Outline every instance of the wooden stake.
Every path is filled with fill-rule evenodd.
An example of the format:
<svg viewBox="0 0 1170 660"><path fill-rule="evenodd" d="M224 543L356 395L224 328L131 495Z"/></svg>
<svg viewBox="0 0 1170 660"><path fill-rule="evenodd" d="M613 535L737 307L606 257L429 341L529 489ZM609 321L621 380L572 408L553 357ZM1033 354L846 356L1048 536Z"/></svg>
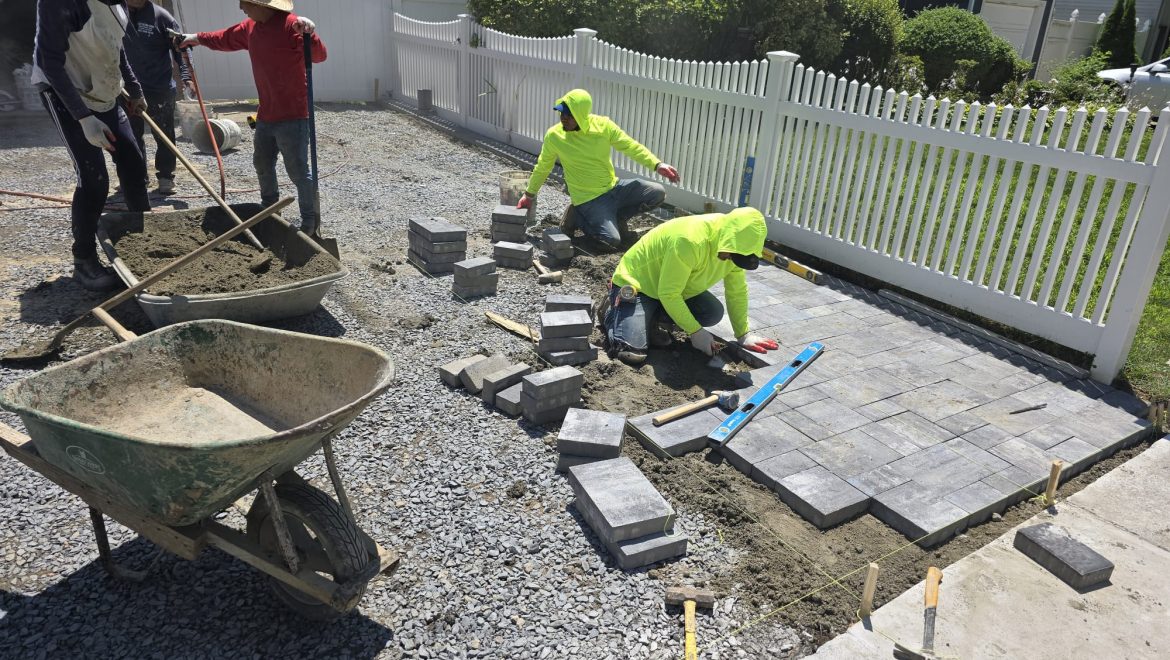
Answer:
<svg viewBox="0 0 1170 660"><path fill-rule="evenodd" d="M485 311L486 317L493 323L530 341L535 342L539 340L539 335L536 330L528 326L521 324L496 313L489 311Z"/></svg>
<svg viewBox="0 0 1170 660"><path fill-rule="evenodd" d="M873 602L876 590L876 584L879 573L879 564L870 562L867 572L864 584L859 613L860 618L865 619L871 615L873 608Z"/></svg>
<svg viewBox="0 0 1170 660"><path fill-rule="evenodd" d="M1055 458L1052 462L1044 500L1046 506L1052 506L1055 502L1055 493L1059 484L1059 480L1063 465L1062 461Z"/></svg>

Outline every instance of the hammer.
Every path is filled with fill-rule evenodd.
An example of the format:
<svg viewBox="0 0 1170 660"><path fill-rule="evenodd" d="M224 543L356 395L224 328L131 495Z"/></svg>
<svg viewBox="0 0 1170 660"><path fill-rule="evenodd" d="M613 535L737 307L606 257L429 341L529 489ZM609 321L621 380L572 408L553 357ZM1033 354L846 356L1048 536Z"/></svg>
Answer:
<svg viewBox="0 0 1170 660"><path fill-rule="evenodd" d="M735 410L739 404L740 394L735 391L714 391L708 396L700 400L677 408L652 418L653 426L660 426L716 404L725 410Z"/></svg>
<svg viewBox="0 0 1170 660"><path fill-rule="evenodd" d="M681 605L684 609L685 643L685 660L697 660L696 627L695 615L697 606L701 606L708 611L714 606L715 596L712 591L680 586L668 588L665 594L665 603L668 607Z"/></svg>
<svg viewBox="0 0 1170 660"><path fill-rule="evenodd" d="M534 261L533 265L538 272L538 283L542 284L553 283L560 283L563 279L563 271L551 271L538 261Z"/></svg>

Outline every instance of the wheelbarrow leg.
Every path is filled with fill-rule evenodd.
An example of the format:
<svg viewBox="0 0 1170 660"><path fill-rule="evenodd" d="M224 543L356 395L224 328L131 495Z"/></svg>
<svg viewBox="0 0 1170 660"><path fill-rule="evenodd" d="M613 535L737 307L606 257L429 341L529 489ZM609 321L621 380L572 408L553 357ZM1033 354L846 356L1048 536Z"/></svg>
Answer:
<svg viewBox="0 0 1170 660"><path fill-rule="evenodd" d="M142 582L156 563L161 555L161 548L145 571L139 571L126 568L114 562L110 548L102 512L95 508L89 506L89 511L99 552L100 561L107 572L113 577L134 582Z"/></svg>
<svg viewBox="0 0 1170 660"><path fill-rule="evenodd" d="M344 490L340 475L338 471L330 437L326 437L322 442L322 446L330 479L334 487L340 504L347 517L348 521L356 526L350 503Z"/></svg>
<svg viewBox="0 0 1170 660"><path fill-rule="evenodd" d="M273 477L270 472L265 472L260 479L260 490L271 513L272 519L281 553L287 566L292 574L296 575L299 571L299 557L295 548L277 496L273 484Z"/></svg>

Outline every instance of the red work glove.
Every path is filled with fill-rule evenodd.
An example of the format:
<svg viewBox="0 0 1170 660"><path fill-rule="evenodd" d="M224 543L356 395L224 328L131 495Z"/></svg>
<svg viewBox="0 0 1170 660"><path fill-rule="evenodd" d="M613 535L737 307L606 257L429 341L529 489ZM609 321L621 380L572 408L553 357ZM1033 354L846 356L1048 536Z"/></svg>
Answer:
<svg viewBox="0 0 1170 660"><path fill-rule="evenodd" d="M656 168L656 172L672 182L677 184L680 180L680 176L674 167L666 163L659 163Z"/></svg>
<svg viewBox="0 0 1170 660"><path fill-rule="evenodd" d="M772 350L778 350L779 344L774 340L757 335L750 332L736 339L743 348L758 353L766 353Z"/></svg>
<svg viewBox="0 0 1170 660"><path fill-rule="evenodd" d="M524 193L520 199L518 203L516 208L527 209L531 207L532 202L533 198L527 193Z"/></svg>

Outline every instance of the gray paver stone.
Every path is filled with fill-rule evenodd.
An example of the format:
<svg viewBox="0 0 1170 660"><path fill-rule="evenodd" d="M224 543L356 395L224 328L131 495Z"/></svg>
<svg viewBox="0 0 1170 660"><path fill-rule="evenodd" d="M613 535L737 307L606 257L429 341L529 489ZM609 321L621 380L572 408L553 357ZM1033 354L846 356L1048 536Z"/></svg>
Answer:
<svg viewBox="0 0 1170 660"><path fill-rule="evenodd" d="M889 490L909 481L909 478L901 474L888 465L884 465L856 475L847 479L847 482L868 496L872 497L877 494Z"/></svg>
<svg viewBox="0 0 1170 660"><path fill-rule="evenodd" d="M568 366L562 366L528 375L523 378L523 392L536 399L553 396L570 391L580 391L584 380L584 374L575 368Z"/></svg>
<svg viewBox="0 0 1170 660"><path fill-rule="evenodd" d="M907 483L874 496L870 505L870 513L923 547L931 547L946 540L965 527L969 515L965 510L950 502L938 499L936 494L913 482Z"/></svg>
<svg viewBox="0 0 1170 660"><path fill-rule="evenodd" d="M688 537L682 533L658 533L617 543L607 544L607 549L622 570L631 570L671 558L685 556L687 551Z"/></svg>
<svg viewBox="0 0 1170 660"><path fill-rule="evenodd" d="M901 458L901 454L868 435L863 430L855 429L803 447L799 450L840 478L845 479L879 467Z"/></svg>
<svg viewBox="0 0 1170 660"><path fill-rule="evenodd" d="M577 498L576 507L597 535L608 544L668 531L673 528L674 510L639 469L626 456L573 467L569 469L569 481Z"/></svg>
<svg viewBox="0 0 1170 660"><path fill-rule="evenodd" d="M484 378L489 375L512 365L506 356L494 355L482 361L476 362L465 367L459 376L464 387L469 393L478 394L482 390Z"/></svg>
<svg viewBox="0 0 1170 660"><path fill-rule="evenodd" d="M599 351L598 347L592 347L586 350L574 351L557 351L542 353L542 357L551 364L560 366L563 365L578 365L587 363L598 359Z"/></svg>
<svg viewBox="0 0 1170 660"><path fill-rule="evenodd" d="M989 402L992 398L963 385L950 381L944 381L898 395L894 398L895 402L933 422L940 420L960 412L967 411Z"/></svg>
<svg viewBox="0 0 1170 660"><path fill-rule="evenodd" d="M454 387L463 387L460 376L464 369L472 364L487 359L487 356L477 354L463 357L443 365L439 369L441 379L449 386Z"/></svg>
<svg viewBox="0 0 1170 660"><path fill-rule="evenodd" d="M542 338L537 343L537 348L538 352L542 353L566 351L576 351L587 350L591 347L588 336L582 336L578 337L562 337Z"/></svg>
<svg viewBox="0 0 1170 660"><path fill-rule="evenodd" d="M560 453L555 467L556 472L567 472L569 468L577 465L581 465L606 459L594 456L582 456Z"/></svg>
<svg viewBox="0 0 1170 660"><path fill-rule="evenodd" d="M495 403L496 407L509 416L514 417L521 415L522 409L520 400L522 390L521 385L517 384L498 392L495 397Z"/></svg>
<svg viewBox="0 0 1170 660"><path fill-rule="evenodd" d="M753 476L753 466L761 462L810 444L813 440L774 416L761 418L758 413L749 423L741 428L732 439L723 445L719 451L731 464L746 475Z"/></svg>
<svg viewBox="0 0 1170 660"><path fill-rule="evenodd" d="M592 315L593 301L591 297L583 295L575 295L553 294L547 296L544 311L548 312L569 311L580 310Z"/></svg>
<svg viewBox="0 0 1170 660"><path fill-rule="evenodd" d="M1013 437L1010 433L993 425L988 424L962 434L962 439L982 449L987 450Z"/></svg>
<svg viewBox="0 0 1170 660"><path fill-rule="evenodd" d="M445 264L449 264L453 273L455 268L455 264L465 260L466 256L464 252L454 252L438 254L434 254L412 248L408 251L418 259L429 265Z"/></svg>
<svg viewBox="0 0 1170 660"><path fill-rule="evenodd" d="M830 399L824 399L779 414L782 419L801 432L818 441L870 423L868 419L851 409L843 406L837 401Z"/></svg>
<svg viewBox="0 0 1170 660"><path fill-rule="evenodd" d="M557 437L557 450L562 453L583 456L591 456L603 458L613 458L620 455L626 420L624 415L600 411L580 409L571 409L566 416Z"/></svg>
<svg viewBox="0 0 1170 660"><path fill-rule="evenodd" d="M779 491L779 483L782 479L817 466L815 462L800 452L795 450L755 463L750 476L756 481L766 486L773 491Z"/></svg>
<svg viewBox="0 0 1170 660"><path fill-rule="evenodd" d="M1028 408L1029 404L1012 396L1008 396L970 410L971 414L981 418L1001 428L1015 436L1020 436L1038 427L1057 421L1057 417L1045 409L1022 412L1014 412Z"/></svg>
<svg viewBox="0 0 1170 660"><path fill-rule="evenodd" d="M993 513L1002 513L1007 507L1007 497L997 489L981 481L976 481L946 496L947 501L958 506L970 514L967 525L976 525L989 519Z"/></svg>
<svg viewBox="0 0 1170 660"><path fill-rule="evenodd" d="M453 278L453 284L467 288L483 288L490 287L494 288L498 286L500 273L493 272L477 276L462 275L456 268Z"/></svg>
<svg viewBox="0 0 1170 660"><path fill-rule="evenodd" d="M456 263L454 269L456 277L475 277L495 273L496 269L495 261L489 257L474 257L476 258L467 259Z"/></svg>
<svg viewBox="0 0 1170 660"><path fill-rule="evenodd" d="M777 492L782 501L819 529L826 529L859 515L866 510L869 500L867 496L821 466L817 466L779 480Z"/></svg>
<svg viewBox="0 0 1170 660"><path fill-rule="evenodd" d="M532 268L532 261L529 259L514 259L503 257L495 257L498 266L516 270L527 270Z"/></svg>
<svg viewBox="0 0 1170 660"><path fill-rule="evenodd" d="M408 232L408 239L409 247L413 248L417 251L432 254L444 254L451 253L466 252L467 246L467 240L440 242L433 242L428 240L420 235L413 232Z"/></svg>
<svg viewBox="0 0 1170 660"><path fill-rule="evenodd" d="M687 453L700 450L707 445L707 436L723 420L708 410L702 410L658 427L652 424L652 417L672 409L661 410L629 420L628 424L631 430L645 448L659 456L680 456Z"/></svg>
<svg viewBox="0 0 1170 660"><path fill-rule="evenodd" d="M592 320L587 312L580 310L567 311L541 312L540 317L541 338L573 337L588 336L592 329Z"/></svg>
<svg viewBox="0 0 1170 660"><path fill-rule="evenodd" d="M1065 463L1064 478L1070 478L1081 472L1102 458L1105 452L1078 438L1070 438L1050 448L1049 452Z"/></svg>
<svg viewBox="0 0 1170 660"><path fill-rule="evenodd" d="M452 286L452 294L457 297L464 300L483 296L494 295L499 291L495 284L474 287L461 285L455 282Z"/></svg>
<svg viewBox="0 0 1170 660"><path fill-rule="evenodd" d="M1018 529L1013 542L1014 546L1074 589L1083 590L1109 580L1114 567L1113 563L1088 546L1072 537L1066 530L1050 523L1044 523Z"/></svg>
<svg viewBox="0 0 1170 660"><path fill-rule="evenodd" d="M987 421L968 412L961 412L934 422L940 427L948 431L957 436L961 436L975 430L988 425Z"/></svg>
<svg viewBox="0 0 1170 660"><path fill-rule="evenodd" d="M413 250L409 250L407 255L409 261L427 273L434 275L449 273L453 271L453 263L437 263L429 262Z"/></svg>
<svg viewBox="0 0 1170 660"><path fill-rule="evenodd" d="M573 390L549 396L542 396L539 398L532 397L526 393L522 392L521 397L521 405L525 413L536 414L568 406L573 404L580 400L581 394L579 390Z"/></svg>
<svg viewBox="0 0 1170 660"><path fill-rule="evenodd" d="M1042 477L1016 466L1012 466L980 480L984 483L994 488L1005 495L1009 505L1024 499L1036 496L1042 492L1043 486L1047 479L1047 473Z"/></svg>
<svg viewBox="0 0 1170 660"><path fill-rule="evenodd" d="M1037 427L1018 436L1023 440L1037 447L1037 448L1046 450L1065 441L1073 437L1073 432L1059 422L1058 422Z"/></svg>
<svg viewBox="0 0 1170 660"><path fill-rule="evenodd" d="M511 365L486 375L483 379L481 389L481 399L490 405L495 405L495 400L498 393L521 383L522 378L532 372L532 366L522 363Z"/></svg>
<svg viewBox="0 0 1170 660"><path fill-rule="evenodd" d="M537 412L525 410L523 412L524 419L534 424L543 425L561 421L570 409L583 406L582 402L579 397L575 402L562 406Z"/></svg>
<svg viewBox="0 0 1170 660"><path fill-rule="evenodd" d="M427 219L410 219L408 229L426 240L435 243L442 242L467 241L467 232L465 228L449 222L442 218L436 217Z"/></svg>
<svg viewBox="0 0 1170 660"><path fill-rule="evenodd" d="M494 209L491 216L491 221L495 223L517 224L523 225L527 222L528 210L523 208L517 208L512 205L500 204Z"/></svg>
<svg viewBox="0 0 1170 660"><path fill-rule="evenodd" d="M525 243L499 242L494 245L493 256L497 258L501 257L511 259L526 259L531 261L533 250L533 246Z"/></svg>

